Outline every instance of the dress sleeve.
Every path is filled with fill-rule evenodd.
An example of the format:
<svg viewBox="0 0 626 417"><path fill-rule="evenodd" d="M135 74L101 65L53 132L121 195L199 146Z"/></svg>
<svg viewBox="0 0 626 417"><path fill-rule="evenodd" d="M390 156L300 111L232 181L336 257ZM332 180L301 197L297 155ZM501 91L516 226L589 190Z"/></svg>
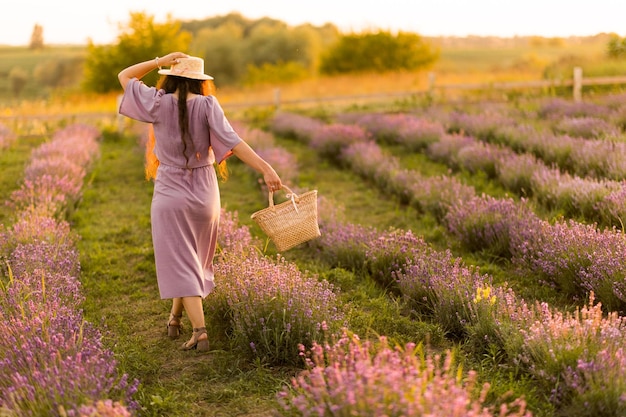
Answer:
<svg viewBox="0 0 626 417"><path fill-rule="evenodd" d="M221 106L215 97L209 96L211 102L207 116L210 129L210 145L213 150L217 162L220 163L227 158L232 155L232 148L242 141L242 140L232 127L226 117Z"/></svg>
<svg viewBox="0 0 626 417"><path fill-rule="evenodd" d="M135 77L128 82L121 101L119 109L119 113L136 120L149 123L153 123L160 103L160 100L164 93L164 90L158 90L154 87L147 86Z"/></svg>

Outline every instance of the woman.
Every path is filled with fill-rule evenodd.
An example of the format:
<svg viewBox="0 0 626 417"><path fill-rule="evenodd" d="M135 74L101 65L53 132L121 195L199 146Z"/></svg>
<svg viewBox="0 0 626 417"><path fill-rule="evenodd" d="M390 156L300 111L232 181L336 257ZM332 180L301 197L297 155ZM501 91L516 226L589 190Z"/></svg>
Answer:
<svg viewBox="0 0 626 417"><path fill-rule="evenodd" d="M183 350L196 349L204 352L209 348L202 301L214 288L212 263L216 247L220 208L220 198L214 163L221 164L229 155L234 155L261 174L269 190L276 191L283 187L276 171L243 141L232 128L215 97L207 94L208 84L213 78L204 73L204 60L175 51L166 56L135 64L122 70L118 75L124 93L119 110L120 114L144 122L151 123L155 141L154 153L158 162L151 208L152 231L157 278L161 299L174 299L167 325L168 335L173 338L180 336L182 311L185 310L193 328L192 338L181 346ZM158 88L146 86L139 80L157 67L162 75ZM171 69L161 69L167 65Z"/></svg>

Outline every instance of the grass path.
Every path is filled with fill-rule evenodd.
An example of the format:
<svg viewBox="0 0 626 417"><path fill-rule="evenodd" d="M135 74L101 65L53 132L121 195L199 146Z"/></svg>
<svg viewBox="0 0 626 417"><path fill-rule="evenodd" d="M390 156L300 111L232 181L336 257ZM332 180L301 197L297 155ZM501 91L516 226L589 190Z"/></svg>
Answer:
<svg viewBox="0 0 626 417"><path fill-rule="evenodd" d="M153 416L185 416L256 415L256 410L270 410L272 397L268 391L275 390L282 380L261 368L240 365L228 350L217 345L211 355L200 355L176 350L180 341L169 341L164 333L169 304L159 299L155 276L149 218L152 184L143 179L143 155L134 138L120 138L113 135L106 135L101 147L101 157L85 187L83 200L73 219L75 231L82 237L79 247L81 254L82 278L87 299L84 306L86 319L97 324L102 323L108 330L107 342L117 354L120 371L140 380L142 384L137 398L144 408L140 415Z"/></svg>

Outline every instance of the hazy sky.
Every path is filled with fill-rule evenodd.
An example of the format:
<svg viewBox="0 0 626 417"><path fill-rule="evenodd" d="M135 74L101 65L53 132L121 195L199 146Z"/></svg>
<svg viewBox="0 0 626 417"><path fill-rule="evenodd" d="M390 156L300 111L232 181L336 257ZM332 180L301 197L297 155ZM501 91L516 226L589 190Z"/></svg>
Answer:
<svg viewBox="0 0 626 417"><path fill-rule="evenodd" d="M51 44L65 43L84 44L90 39L99 44L113 42L118 34L118 25L128 23L130 11L142 11L154 16L157 21L164 21L168 13L179 19L201 19L236 11L249 18L271 17L295 25L308 22L317 25L331 22L344 31L360 31L366 29L405 30L428 36L443 35L459 36L472 35L492 35L499 36L532 35L551 36L591 35L603 32L613 32L626 37L626 0L386 0L322 0L302 2L298 0L143 0L15 0L3 6L0 16L0 44L23 45L28 44L35 23L44 26L44 42Z"/></svg>

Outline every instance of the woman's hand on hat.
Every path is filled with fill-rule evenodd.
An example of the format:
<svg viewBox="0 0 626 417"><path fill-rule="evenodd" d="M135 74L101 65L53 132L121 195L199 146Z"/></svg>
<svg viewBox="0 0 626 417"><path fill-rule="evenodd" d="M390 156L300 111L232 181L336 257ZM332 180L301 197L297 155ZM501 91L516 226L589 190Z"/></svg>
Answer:
<svg viewBox="0 0 626 417"><path fill-rule="evenodd" d="M159 59L159 63L163 66L171 66L177 63L179 58L186 58L190 55L185 54L181 52L172 52L160 58Z"/></svg>

